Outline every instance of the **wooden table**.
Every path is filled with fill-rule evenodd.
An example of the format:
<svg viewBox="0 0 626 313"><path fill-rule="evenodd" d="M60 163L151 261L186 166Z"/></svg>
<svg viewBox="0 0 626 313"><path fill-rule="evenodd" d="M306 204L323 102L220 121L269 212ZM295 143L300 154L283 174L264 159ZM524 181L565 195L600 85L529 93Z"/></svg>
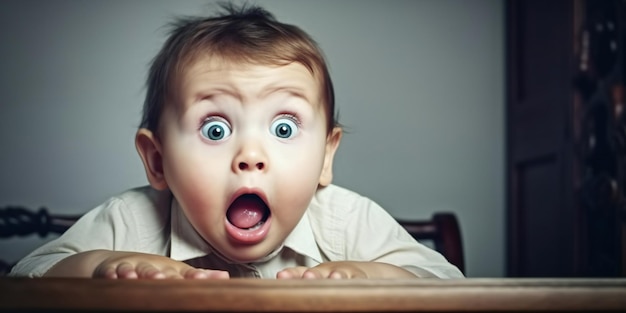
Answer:
<svg viewBox="0 0 626 313"><path fill-rule="evenodd" d="M453 280L321 280L317 281L287 280L236 279L223 281L145 280L65 279L49 278L31 279L23 278L0 278L0 312L39 311L150 311L221 311L240 312L245 311L332 312L454 311L626 311L626 279L475 279Z"/></svg>

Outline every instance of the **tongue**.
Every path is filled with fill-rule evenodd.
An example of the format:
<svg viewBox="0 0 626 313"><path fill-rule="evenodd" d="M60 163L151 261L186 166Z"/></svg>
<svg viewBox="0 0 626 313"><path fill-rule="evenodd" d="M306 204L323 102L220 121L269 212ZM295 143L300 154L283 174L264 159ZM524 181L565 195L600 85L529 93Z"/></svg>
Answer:
<svg viewBox="0 0 626 313"><path fill-rule="evenodd" d="M227 215L230 223L239 228L244 229L251 228L261 222L266 211L266 205L257 195L244 195L235 200L229 209Z"/></svg>

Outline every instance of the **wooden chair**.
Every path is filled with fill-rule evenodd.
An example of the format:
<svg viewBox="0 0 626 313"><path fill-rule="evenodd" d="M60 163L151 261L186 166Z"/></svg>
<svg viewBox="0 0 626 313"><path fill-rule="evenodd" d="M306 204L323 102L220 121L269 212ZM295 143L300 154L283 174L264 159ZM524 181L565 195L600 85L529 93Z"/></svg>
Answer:
<svg viewBox="0 0 626 313"><path fill-rule="evenodd" d="M432 220L397 220L418 242L428 240L434 242L434 248L438 251L451 263L464 273L464 260L460 229L456 217L452 212L434 213ZM11 206L13 207L0 208L0 239L18 236L26 236L36 234L43 238L51 234L63 234L81 215L64 215L50 214L46 208L41 208L36 212L23 207ZM9 264L4 260L0 260L0 276L6 275L10 270L13 264Z"/></svg>
<svg viewBox="0 0 626 313"><path fill-rule="evenodd" d="M15 206L8 206L10 207L0 208L0 240L17 236L22 237L36 234L43 238L47 237L50 234L62 234L81 216L77 215L57 215L49 214L46 208L41 208L36 212L23 207ZM13 265L4 260L0 260L0 276L5 276L10 270Z"/></svg>
<svg viewBox="0 0 626 313"><path fill-rule="evenodd" d="M439 252L451 263L456 266L461 272L465 273L465 267L462 237L459 224L455 214L451 212L435 212L430 220L408 220L396 219L417 241L431 241L435 249Z"/></svg>

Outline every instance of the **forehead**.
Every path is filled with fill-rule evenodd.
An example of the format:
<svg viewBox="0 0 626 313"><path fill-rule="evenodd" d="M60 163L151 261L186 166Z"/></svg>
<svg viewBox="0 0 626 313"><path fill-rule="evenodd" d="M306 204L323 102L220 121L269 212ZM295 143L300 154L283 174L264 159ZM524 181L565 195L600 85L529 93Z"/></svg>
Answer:
<svg viewBox="0 0 626 313"><path fill-rule="evenodd" d="M176 89L184 93L184 97L213 90L218 91L231 92L239 95L252 96L261 96L275 90L286 89L305 97L310 103L315 104L319 103L321 99L321 81L303 65L297 62L278 64L256 64L248 62L237 62L217 57L200 57L187 64L177 76Z"/></svg>

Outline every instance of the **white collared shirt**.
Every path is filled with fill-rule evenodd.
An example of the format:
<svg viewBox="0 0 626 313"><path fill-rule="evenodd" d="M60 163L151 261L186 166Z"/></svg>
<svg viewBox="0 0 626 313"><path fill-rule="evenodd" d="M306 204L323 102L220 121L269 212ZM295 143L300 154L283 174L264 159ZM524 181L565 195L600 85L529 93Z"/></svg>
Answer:
<svg viewBox="0 0 626 313"><path fill-rule="evenodd" d="M402 267L421 277L462 278L463 274L439 253L416 241L386 211L373 201L354 192L334 185L330 185L317 191L303 217L281 246L265 258L249 264L240 264L224 258L207 243L195 230L169 191L157 191L148 186L132 189L112 198L87 213L60 237L49 242L34 251L18 262L9 275L36 277L41 276L60 260L75 253L99 249L142 252L168 256L173 259L183 261L195 267L226 270L234 277L275 278L277 272L285 268L297 266L311 267L327 261L373 261L387 263Z"/></svg>

